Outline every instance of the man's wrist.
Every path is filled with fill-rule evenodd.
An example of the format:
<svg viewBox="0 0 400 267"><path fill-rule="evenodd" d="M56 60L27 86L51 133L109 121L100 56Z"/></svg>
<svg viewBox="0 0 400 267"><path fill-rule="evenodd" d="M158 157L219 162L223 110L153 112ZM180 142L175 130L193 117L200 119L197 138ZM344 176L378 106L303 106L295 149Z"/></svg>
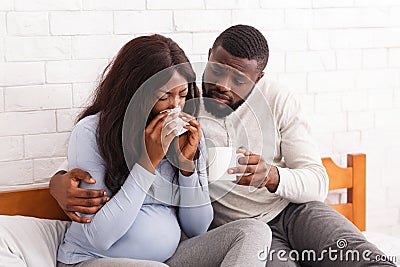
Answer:
<svg viewBox="0 0 400 267"><path fill-rule="evenodd" d="M53 195L53 181L54 183L53 179L56 179L54 178L60 175L63 175L68 172L64 170L60 170L56 172L52 177L49 182L49 187L51 195Z"/></svg>
<svg viewBox="0 0 400 267"><path fill-rule="evenodd" d="M265 186L271 193L275 193L278 187L280 181L280 177L278 168L274 166L270 165L269 171L267 175L267 180L268 180Z"/></svg>
<svg viewBox="0 0 400 267"><path fill-rule="evenodd" d="M64 170L60 170L56 172L53 176L54 177L58 175L62 175L68 172Z"/></svg>

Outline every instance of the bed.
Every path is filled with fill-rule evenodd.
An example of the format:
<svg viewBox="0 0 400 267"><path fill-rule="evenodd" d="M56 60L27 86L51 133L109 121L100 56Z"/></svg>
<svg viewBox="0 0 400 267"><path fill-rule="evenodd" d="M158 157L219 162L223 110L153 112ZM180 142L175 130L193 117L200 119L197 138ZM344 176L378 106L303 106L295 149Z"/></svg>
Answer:
<svg viewBox="0 0 400 267"><path fill-rule="evenodd" d="M0 233L1 231L1 225L4 221L9 224L19 224L21 228L20 238L25 239L27 234L29 238L25 243L30 242L35 231L43 232L41 236L34 237L33 239L39 239L49 231L57 236L56 240L50 244L41 244L51 248L50 254L47 257L47 267L50 261L56 262L52 254L57 248L57 243L62 239L62 235L69 223L69 219L60 208L57 203L51 196L47 187L6 192L0 192L0 215L23 215L18 217L12 216L0 216ZM341 167L335 164L331 158L322 158L322 162L326 169L330 179L329 190L336 190L341 189L347 191L347 202L330 205L357 226L360 231L365 231L366 225L366 154L347 154L347 167ZM27 218L22 216L35 217L34 222L40 225L33 230L26 233L23 231L27 231L25 226ZM389 255L400 257L400 251L395 250L389 251L382 250ZM43 262L27 265L30 266L45 266ZM18 251L21 258L26 251ZM40 247L35 242L34 247L39 251ZM46 227L40 224L46 220ZM22 244L14 244L16 248ZM28 253L36 253L30 249ZM25 266L21 264L12 266ZM0 252L0 257L3 257L2 252ZM47 229L49 222L51 227ZM400 246L400 238L398 241ZM399 253L395 255L392 253Z"/></svg>

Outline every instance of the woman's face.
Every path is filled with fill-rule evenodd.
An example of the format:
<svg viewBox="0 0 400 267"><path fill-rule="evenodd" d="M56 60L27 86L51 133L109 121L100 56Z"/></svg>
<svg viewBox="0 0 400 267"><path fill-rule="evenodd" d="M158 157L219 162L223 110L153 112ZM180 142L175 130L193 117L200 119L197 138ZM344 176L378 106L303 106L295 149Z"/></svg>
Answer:
<svg viewBox="0 0 400 267"><path fill-rule="evenodd" d="M162 111L168 109L172 109L179 106L183 109L188 91L188 82L181 74L176 71L174 71L169 81L156 92L156 96L157 100L151 112L151 115L154 116Z"/></svg>

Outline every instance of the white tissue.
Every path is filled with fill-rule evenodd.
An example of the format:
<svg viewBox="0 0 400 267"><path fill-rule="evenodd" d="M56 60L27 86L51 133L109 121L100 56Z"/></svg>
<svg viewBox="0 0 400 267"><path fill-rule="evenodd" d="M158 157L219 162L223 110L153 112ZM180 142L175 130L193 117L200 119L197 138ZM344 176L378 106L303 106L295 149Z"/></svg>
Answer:
<svg viewBox="0 0 400 267"><path fill-rule="evenodd" d="M187 131L188 130L182 127L190 124L184 121L179 117L178 117L173 120L174 122L175 120L176 125L177 126L173 129L177 131L176 137L181 135ZM175 107L177 108L171 109L170 115L177 113L181 113L181 107L179 106Z"/></svg>

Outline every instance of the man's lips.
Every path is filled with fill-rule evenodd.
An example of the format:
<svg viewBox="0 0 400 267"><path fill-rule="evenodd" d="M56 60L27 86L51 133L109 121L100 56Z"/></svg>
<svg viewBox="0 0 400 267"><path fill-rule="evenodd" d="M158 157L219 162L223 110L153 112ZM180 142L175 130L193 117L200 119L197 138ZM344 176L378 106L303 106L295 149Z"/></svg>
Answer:
<svg viewBox="0 0 400 267"><path fill-rule="evenodd" d="M212 94L211 93L211 98L215 100L224 104L229 104L231 101L231 99L227 96L216 93Z"/></svg>

